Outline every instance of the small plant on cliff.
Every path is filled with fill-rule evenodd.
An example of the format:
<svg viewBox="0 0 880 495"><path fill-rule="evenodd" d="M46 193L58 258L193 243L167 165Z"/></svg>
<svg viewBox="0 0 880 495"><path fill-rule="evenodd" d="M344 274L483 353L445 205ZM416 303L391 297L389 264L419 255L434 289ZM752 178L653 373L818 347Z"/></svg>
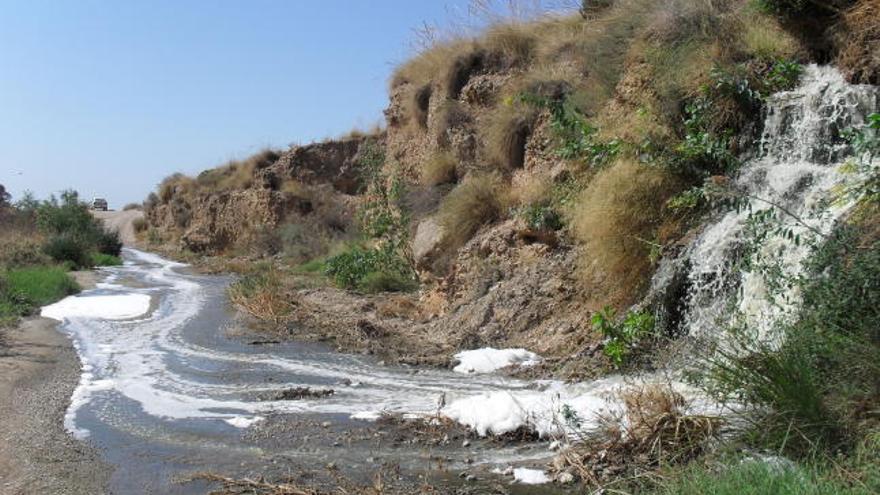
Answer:
<svg viewBox="0 0 880 495"><path fill-rule="evenodd" d="M332 278L338 286L352 290L360 290L366 292L405 291L414 289L416 285L415 275L408 261L400 257L390 245L386 244L382 247L367 247L360 245L355 245L343 252L326 260L324 267L325 274Z"/></svg>
<svg viewBox="0 0 880 495"><path fill-rule="evenodd" d="M518 216L524 220L529 228L537 230L560 230L563 226L562 218L559 213L553 206L549 205L532 204L519 207L515 211Z"/></svg>
<svg viewBox="0 0 880 495"><path fill-rule="evenodd" d="M591 320L594 330L599 331L607 340L603 349L604 354L609 358L616 367L621 367L630 353L632 346L642 339L652 334L655 326L655 320L652 314L646 311L633 311L628 313L622 321L617 321L616 310L607 306L594 314Z"/></svg>
<svg viewBox="0 0 880 495"><path fill-rule="evenodd" d="M619 140L602 141L597 137L598 129L590 124L586 118L570 103L567 97L557 98L551 98L528 93L524 93L518 96L519 100L550 111L551 127L559 142L557 154L562 159L580 161L592 166L602 166L621 151L622 144Z"/></svg>
<svg viewBox="0 0 880 495"><path fill-rule="evenodd" d="M448 233L448 240L451 246L457 248L465 243L483 226L501 217L507 209L508 199L507 189L501 178L495 175L470 175L449 194L444 199L439 212L439 220Z"/></svg>

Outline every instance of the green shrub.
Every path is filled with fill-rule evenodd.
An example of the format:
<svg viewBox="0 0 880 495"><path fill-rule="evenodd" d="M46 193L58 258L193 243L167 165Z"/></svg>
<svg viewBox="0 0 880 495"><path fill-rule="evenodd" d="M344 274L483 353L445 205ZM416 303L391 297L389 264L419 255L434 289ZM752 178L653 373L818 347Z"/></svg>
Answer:
<svg viewBox="0 0 880 495"><path fill-rule="evenodd" d="M516 212L526 223L531 228L537 230L558 230L563 227L562 219L558 211L552 206L533 204L518 208Z"/></svg>
<svg viewBox="0 0 880 495"><path fill-rule="evenodd" d="M0 275L0 326L16 323L19 317L31 315L38 308L56 301L68 295L77 293L80 289L76 283L66 272L64 268L56 266L39 266L10 270Z"/></svg>
<svg viewBox="0 0 880 495"><path fill-rule="evenodd" d="M120 257L102 253L92 253L92 264L95 266L119 266L123 264L123 263Z"/></svg>
<svg viewBox="0 0 880 495"><path fill-rule="evenodd" d="M95 246L98 252L98 253L117 257L120 255L123 245L120 239L118 231L109 231L101 229L95 234Z"/></svg>
<svg viewBox="0 0 880 495"><path fill-rule="evenodd" d="M655 320L652 314L646 311L629 312L622 321L617 321L616 312L613 308L607 306L592 316L591 322L594 329L600 332L607 340L603 349L604 354L618 367L622 366L629 355L633 346L640 340L653 334L655 325Z"/></svg>
<svg viewBox="0 0 880 495"><path fill-rule="evenodd" d="M560 158L579 161L591 166L602 166L606 164L621 151L622 143L617 140L603 141L598 138L598 129L589 123L585 116L572 104L566 96L559 98L550 98L539 95L525 93L519 96L519 100L550 111L551 119L551 127L559 142L557 150L557 154Z"/></svg>
<svg viewBox="0 0 880 495"><path fill-rule="evenodd" d="M338 286L348 289L356 289L368 292L373 292L379 290L407 290L415 287L415 279L413 271L409 263L389 248L370 248L359 245L353 245L350 249L328 259L325 263L325 274L331 277Z"/></svg>
<svg viewBox="0 0 880 495"><path fill-rule="evenodd" d="M411 275L397 272L370 272L360 280L359 285L360 290L368 293L391 292L406 292L411 291L417 288L417 284Z"/></svg>
<svg viewBox="0 0 880 495"><path fill-rule="evenodd" d="M49 238L43 247L43 252L57 262L62 263L70 263L73 269L78 269L92 267L92 251L90 246L80 237L70 234L58 234Z"/></svg>

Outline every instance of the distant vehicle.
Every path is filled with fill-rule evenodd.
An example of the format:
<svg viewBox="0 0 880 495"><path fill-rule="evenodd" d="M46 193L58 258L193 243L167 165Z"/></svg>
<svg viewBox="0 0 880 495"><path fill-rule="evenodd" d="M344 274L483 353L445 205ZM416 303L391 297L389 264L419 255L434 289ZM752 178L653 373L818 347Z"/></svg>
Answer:
<svg viewBox="0 0 880 495"><path fill-rule="evenodd" d="M100 198L95 198L92 203L92 209L99 211L108 211L108 204L106 199Z"/></svg>

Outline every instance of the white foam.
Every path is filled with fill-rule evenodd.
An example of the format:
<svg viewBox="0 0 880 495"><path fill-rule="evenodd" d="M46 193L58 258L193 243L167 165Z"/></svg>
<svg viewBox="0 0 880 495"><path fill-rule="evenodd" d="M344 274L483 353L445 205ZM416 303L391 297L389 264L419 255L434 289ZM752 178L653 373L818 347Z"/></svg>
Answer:
<svg viewBox="0 0 880 495"><path fill-rule="evenodd" d="M533 485L538 484L544 484L551 481L549 477L542 470L523 468L515 468L513 471L515 481L520 483Z"/></svg>
<svg viewBox="0 0 880 495"><path fill-rule="evenodd" d="M123 295L93 295L71 296L53 304L43 307L41 311L41 316L55 319L60 321L66 318L95 318L111 320L122 320L134 318L145 314L149 311L150 303L150 296L142 294L125 294Z"/></svg>
<svg viewBox="0 0 880 495"><path fill-rule="evenodd" d="M259 416L252 417L236 416L236 417L224 419L225 422L237 428L247 428L265 419Z"/></svg>
<svg viewBox="0 0 880 495"><path fill-rule="evenodd" d="M460 352L453 356L461 363L454 367L454 371L461 373L490 373L511 365L530 366L540 363L541 357L534 353L521 348L515 349L504 349L483 348L479 349Z"/></svg>
<svg viewBox="0 0 880 495"><path fill-rule="evenodd" d="M374 421L378 420L381 416L381 411L362 411L351 414L350 418L352 419L368 421Z"/></svg>

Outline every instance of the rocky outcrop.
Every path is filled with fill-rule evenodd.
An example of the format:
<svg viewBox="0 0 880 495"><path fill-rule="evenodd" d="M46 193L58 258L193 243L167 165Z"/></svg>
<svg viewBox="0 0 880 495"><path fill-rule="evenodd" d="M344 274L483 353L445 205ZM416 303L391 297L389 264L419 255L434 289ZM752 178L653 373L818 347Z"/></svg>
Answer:
<svg viewBox="0 0 880 495"><path fill-rule="evenodd" d="M202 254L222 254L235 247L258 245L265 233L273 231L292 215L322 215L321 222L329 222L328 229L344 229L352 216L356 201L350 197L364 189L364 178L358 164L370 146L382 146L381 135L372 138L360 137L293 147L269 165L254 168L246 187L240 189L218 190L200 186L199 180L187 180L171 188L169 196L149 205L145 212L148 223L168 241L177 242L180 249ZM259 247L257 255L274 250L273 246Z"/></svg>
<svg viewBox="0 0 880 495"><path fill-rule="evenodd" d="M361 192L364 187L364 175L359 165L370 146L383 147L382 136L372 136L370 137L354 137L312 144L307 146L296 146L284 153L273 165L261 173L266 179L262 183L270 185L292 179L307 184L330 184L340 193L351 195Z"/></svg>

